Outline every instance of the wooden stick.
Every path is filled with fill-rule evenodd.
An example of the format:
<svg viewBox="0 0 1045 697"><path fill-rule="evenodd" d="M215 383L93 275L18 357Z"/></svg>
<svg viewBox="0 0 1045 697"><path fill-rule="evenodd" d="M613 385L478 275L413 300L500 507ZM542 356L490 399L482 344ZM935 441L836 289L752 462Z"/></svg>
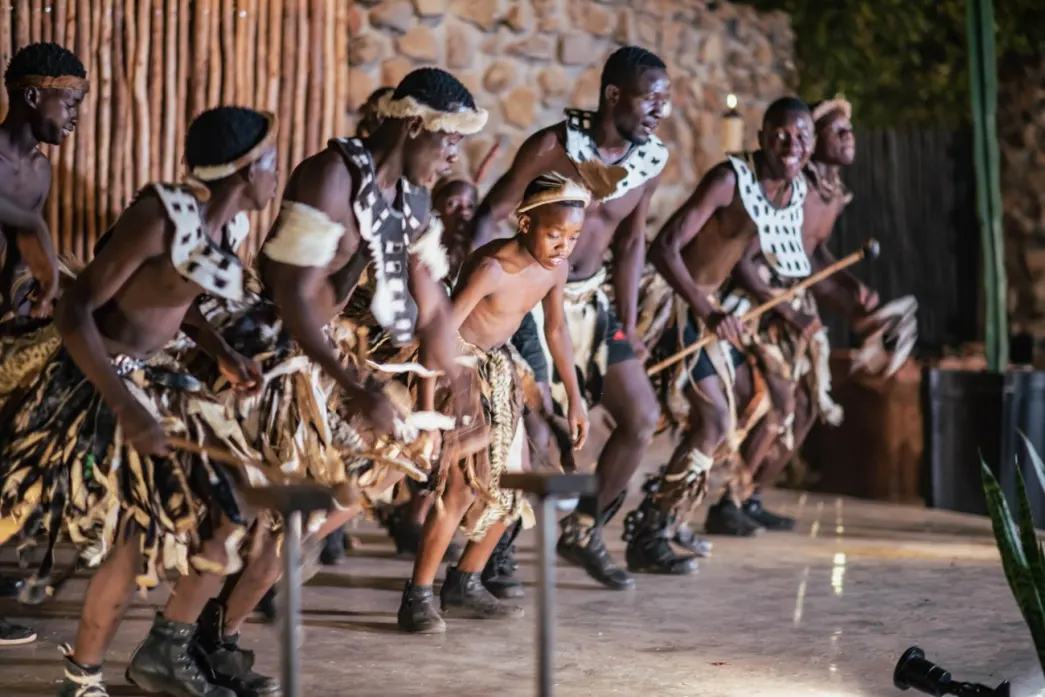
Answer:
<svg viewBox="0 0 1045 697"><path fill-rule="evenodd" d="M137 11L137 26L135 30L136 55L134 67L135 129L138 145L135 160L136 165L134 183L130 192L131 196L150 180L151 129L148 121L150 116L148 94L150 48L151 40L151 10L149 0L139 0Z"/></svg>
<svg viewBox="0 0 1045 697"><path fill-rule="evenodd" d="M270 80L278 80L278 113L281 126L278 137L281 178L280 196L292 170L297 161L292 159L291 141L294 89L295 82L294 77L296 38L296 14L301 10L293 8L298 4L293 1L276 0L283 10L283 17L279 23L282 27L280 45L282 54L279 70L273 75L270 62ZM253 251L259 249L268 233L267 229L258 233ZM278 211L278 206L273 209Z"/></svg>
<svg viewBox="0 0 1045 697"><path fill-rule="evenodd" d="M125 0L124 23L124 67L127 84L125 113L127 133L132 134L135 140L124 145L123 156L124 160L122 169L124 173L123 198L114 212L117 216L127 202L134 193L137 177L138 150L133 146L139 136L139 129L137 125L136 76L136 66L138 58L137 21L138 13L136 0Z"/></svg>
<svg viewBox="0 0 1045 697"><path fill-rule="evenodd" d="M168 0L163 11L165 15L164 40L162 55L164 64L162 82L156 86L162 85L163 108L161 112L162 116L162 146L158 154L161 159L160 176L164 182L174 181L176 156L175 121L180 120L177 107L178 69L178 38L177 33L179 4L177 0Z"/></svg>
<svg viewBox="0 0 1045 697"><path fill-rule="evenodd" d="M338 69L335 52L336 0L326 0L324 12L323 92L322 96L324 105L322 127L319 134L319 141L316 146L316 151L322 148L325 141L335 135L335 111L338 104L344 110L344 102L337 103L336 84Z"/></svg>
<svg viewBox="0 0 1045 697"><path fill-rule="evenodd" d="M324 59L324 0L316 0L307 4L311 11L307 46L308 50L309 66L306 71L308 76L307 114L312 118L305 118L306 142L305 158L318 151L321 134L324 97L323 93Z"/></svg>
<svg viewBox="0 0 1045 697"><path fill-rule="evenodd" d="M256 109L262 110L268 109L267 102L268 78L267 72L268 62L268 53L277 48L269 44L268 22L269 14L266 0L251 0L251 9L255 13L256 27L256 34L253 53L254 57L251 68L254 74L254 88L253 103Z"/></svg>
<svg viewBox="0 0 1045 697"><path fill-rule="evenodd" d="M875 239L869 239L863 248L832 264L798 283L777 296L742 315L739 322L745 323L758 319L761 315L777 306L794 298L797 294L824 279L857 263L865 258L876 259L879 253L879 244ZM708 335L670 357L656 364L647 370L647 375L651 376L695 353L719 338L713 334Z"/></svg>
<svg viewBox="0 0 1045 697"><path fill-rule="evenodd" d="M309 79L309 61L310 53L309 16L306 4L302 4L297 16L297 48L296 59L293 126L294 126L293 151L292 155L294 163L299 163L305 158L307 149L307 139L306 112L314 115L315 111L306 109L307 90Z"/></svg>
<svg viewBox="0 0 1045 697"><path fill-rule="evenodd" d="M235 47L233 68L235 78L234 103L243 104L243 97L246 87L246 78L247 66L244 59L246 52L247 35L246 28L247 24L246 11L246 0L237 0L234 12L233 34Z"/></svg>
<svg viewBox="0 0 1045 697"><path fill-rule="evenodd" d="M223 62L222 67L221 103L228 105L234 104L236 100L236 56L235 51L236 47L235 34L235 0L222 0L221 23L221 46Z"/></svg>
<svg viewBox="0 0 1045 697"><path fill-rule="evenodd" d="M164 70L164 55L165 51L164 32L165 19L164 14L164 0L152 0L150 43L150 57L148 73L148 120L152 149L150 153L149 181L139 183L143 185L151 181L159 181L163 175L162 153L163 149L163 108L164 86L167 81Z"/></svg>
<svg viewBox="0 0 1045 697"><path fill-rule="evenodd" d="M351 39L348 28L348 12L351 6L349 3L336 3L335 30L335 50L336 81L334 93L335 111L334 131L333 136L347 136L348 114L346 106L348 102L349 47Z"/></svg>
<svg viewBox="0 0 1045 697"><path fill-rule="evenodd" d="M177 78L176 95L174 108L176 113L173 149L174 171L173 176L176 180L181 178L184 147L188 122L187 115L189 100L189 72L192 65L190 58L192 55L190 47L190 21L192 14L192 0L178 0L180 6L178 13L178 35L176 60L177 64Z"/></svg>
<svg viewBox="0 0 1045 697"><path fill-rule="evenodd" d="M100 106L99 94L97 90L90 90L80 108L79 124L86 127L81 142L81 147L86 151L82 177L83 225L76 237L78 249L73 255L84 260L88 249L92 249L97 238L97 199L99 182L97 176L98 148L98 114ZM88 11L89 32L84 43L88 49L84 63L88 75L96 76L97 72L97 57L99 52L101 15L102 4L88 0L86 7ZM85 105L88 113L83 114ZM110 104L106 103L105 108L110 108Z"/></svg>
<svg viewBox="0 0 1045 697"><path fill-rule="evenodd" d="M16 5L14 0L10 0L10 4L14 7L15 23L15 51L31 43L31 19L28 4L23 1L20 5Z"/></svg>
<svg viewBox="0 0 1045 697"><path fill-rule="evenodd" d="M21 4L21 10L29 13L30 27L30 40L34 43L40 42L42 38L42 27L43 13L41 0L31 0L31 3L27 3L23 0Z"/></svg>
<svg viewBox="0 0 1045 697"><path fill-rule="evenodd" d="M192 97L189 107L188 119L190 120L203 111L207 102L207 63L209 55L210 21L210 0L195 0L192 28L193 36L193 48L192 69L190 79ZM184 146L184 138L178 142L180 147Z"/></svg>
<svg viewBox="0 0 1045 697"><path fill-rule="evenodd" d="M45 12L42 21L42 35L41 40L45 42L49 42L53 41L54 31L54 13L53 0L46 0L46 4L49 11Z"/></svg>
<svg viewBox="0 0 1045 697"><path fill-rule="evenodd" d="M108 226L111 192L116 178L111 170L112 166L112 116L121 107L113 97L113 81L112 58L115 47L113 41L114 14L119 10L108 4L102 12L98 42L99 90L97 116L98 148L96 206L96 221L98 233L104 233ZM83 259L90 259L89 252Z"/></svg>
<svg viewBox="0 0 1045 697"><path fill-rule="evenodd" d="M10 0L0 0L0 5L3 9L0 13L0 65L7 66L11 58L12 54L11 38L12 34L12 13L6 8L10 5ZM6 88L5 90L0 90L0 115L5 115L8 107L8 100Z"/></svg>
<svg viewBox="0 0 1045 697"><path fill-rule="evenodd" d="M209 8L209 39L210 53L207 95L207 103L201 106L201 111L211 105L217 105L221 103L221 96L223 67L221 23L222 13L221 0L207 0Z"/></svg>
<svg viewBox="0 0 1045 697"><path fill-rule="evenodd" d="M75 131L60 150L60 169L59 173L61 202L58 213L59 217L60 233L57 226L52 229L52 234L58 234L60 238L56 248L68 251L72 249L71 241L73 226L73 206L75 151L80 138ZM76 19L77 11L77 0L69 0L64 23L65 27L65 46L75 46L77 27Z"/></svg>
<svg viewBox="0 0 1045 697"><path fill-rule="evenodd" d="M287 473L262 461L254 459L242 459L230 451L211 446L198 444L193 441L180 437L168 436L167 441L171 446L177 449L201 455L205 455L212 460L239 467L251 466L259 470L269 479L276 483L310 483L306 476L294 473Z"/></svg>

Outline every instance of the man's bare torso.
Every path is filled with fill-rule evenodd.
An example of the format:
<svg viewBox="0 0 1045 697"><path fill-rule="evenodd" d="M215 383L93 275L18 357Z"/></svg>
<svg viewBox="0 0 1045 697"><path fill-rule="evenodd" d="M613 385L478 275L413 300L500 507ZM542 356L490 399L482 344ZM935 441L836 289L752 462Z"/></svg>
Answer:
<svg viewBox="0 0 1045 697"><path fill-rule="evenodd" d="M49 178L49 166L43 154L36 149L28 157L20 158L11 153L6 145L5 139L0 138L0 195L26 210L36 210L41 207L48 192ZM3 256L3 263L0 269L0 296L5 310L14 309L7 306L12 302L11 296L12 286L15 278L25 265L18 250L16 242L17 230L0 228L0 252Z"/></svg>
<svg viewBox="0 0 1045 697"><path fill-rule="evenodd" d="M566 269L545 269L522 247L517 238L495 240L477 250L465 263L455 291L455 299L468 285L470 278L480 270L492 274L495 290L480 300L462 323L459 330L465 340L482 348L487 349L503 345L516 333L526 314L545 298L557 282L563 281Z"/></svg>
<svg viewBox="0 0 1045 697"><path fill-rule="evenodd" d="M170 246L175 230L159 200L152 194L145 194L133 206L145 206L140 215L148 217L162 217L166 222L163 252L149 259L134 272L110 301L95 312L95 319L110 355L124 354L133 357L144 358L159 350L176 337L188 310L203 290L199 285L186 279L178 272L170 258ZM216 242L221 240L221 231L204 230Z"/></svg>
<svg viewBox="0 0 1045 697"><path fill-rule="evenodd" d="M604 258L613 241L615 233L620 223L634 211L641 199L647 183L618 198L605 202L593 201L587 208L585 222L577 244L568 261L570 281L581 280L589 278L599 271L604 264ZM578 179L578 171L568 156L565 146L565 122L553 127L558 142L552 157L551 168L558 173L572 179Z"/></svg>

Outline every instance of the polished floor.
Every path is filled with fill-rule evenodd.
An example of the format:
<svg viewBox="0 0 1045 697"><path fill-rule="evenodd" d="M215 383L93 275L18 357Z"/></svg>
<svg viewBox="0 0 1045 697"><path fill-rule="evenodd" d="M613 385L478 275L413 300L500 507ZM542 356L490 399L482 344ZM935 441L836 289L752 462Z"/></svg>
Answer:
<svg viewBox="0 0 1045 697"><path fill-rule="evenodd" d="M682 578L642 576L635 591L613 592L598 588L577 568L558 569L557 696L631 695L647 697L856 697L900 694L892 685L892 667L905 648L917 644L959 679L995 685L1003 679L1013 680L1013 697L1045 693L1030 639L1003 577L987 520L968 516L791 492L775 492L768 498L771 508L799 518L798 531L742 540L715 538L714 557L701 563L698 575ZM373 526L359 528L363 546L339 567L319 574L305 591L304 686L307 697L417 696L522 697L534 694L534 586L528 585L527 618L507 623L451 622L446 636L418 637L398 633L394 617L411 561L395 557L390 542ZM57 644L73 640L83 580L76 580L68 593L29 616L17 605L0 606L0 612L38 628L40 639L34 646L0 649L0 696L54 695L61 670ZM121 677L133 648L147 630L159 593L145 602L137 600L117 638L106 670L113 695L138 695ZM278 673L279 643L272 628L252 623L243 642L258 653L261 668ZM532 583L536 571L533 530L522 534L519 556L521 578ZM623 558L619 519L611 536L611 551ZM650 467L661 461L667 444L661 442L648 459Z"/></svg>

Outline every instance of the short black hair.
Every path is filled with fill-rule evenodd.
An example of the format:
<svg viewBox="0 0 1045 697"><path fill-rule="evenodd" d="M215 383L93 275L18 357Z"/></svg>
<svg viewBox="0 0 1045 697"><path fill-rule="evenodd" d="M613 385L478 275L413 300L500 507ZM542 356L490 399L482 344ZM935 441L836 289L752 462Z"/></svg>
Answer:
<svg viewBox="0 0 1045 697"><path fill-rule="evenodd" d="M189 126L186 137L185 156L188 167L211 166L229 163L246 154L264 138L268 130L268 121L262 113L248 108L232 106L221 106L204 111L195 118Z"/></svg>
<svg viewBox="0 0 1045 697"><path fill-rule="evenodd" d="M473 95L460 81L447 71L432 67L424 67L415 70L406 75L395 89L394 96L396 100L411 97L419 102L439 111L448 112L459 111L462 107L474 111L476 107Z"/></svg>
<svg viewBox="0 0 1045 697"><path fill-rule="evenodd" d="M812 122L812 112L809 106L802 100L793 96L786 96L777 99L768 106L764 114L762 124L764 129L771 123L776 123L780 120L789 115L798 114L806 114Z"/></svg>
<svg viewBox="0 0 1045 697"><path fill-rule="evenodd" d="M559 190L563 185L563 179L559 176L553 173L546 173L540 175L531 181L529 185L525 189L522 200L525 201L545 191ZM586 204L581 201L562 201L555 204L570 207L584 208Z"/></svg>
<svg viewBox="0 0 1045 697"><path fill-rule="evenodd" d="M607 60L602 71L599 102L602 103L607 85L613 85L623 89L626 85L633 84L646 70L666 70L666 63L655 54L638 46L624 46L613 52Z"/></svg>
<svg viewBox="0 0 1045 697"><path fill-rule="evenodd" d="M56 43L50 42L29 44L17 51L11 59L4 74L5 85L10 85L27 76L33 75L58 78L67 76L86 78L87 74L83 64L74 53Z"/></svg>
<svg viewBox="0 0 1045 697"><path fill-rule="evenodd" d="M386 94L394 92L395 88L386 86L374 90L364 102L368 104L374 104L382 97Z"/></svg>

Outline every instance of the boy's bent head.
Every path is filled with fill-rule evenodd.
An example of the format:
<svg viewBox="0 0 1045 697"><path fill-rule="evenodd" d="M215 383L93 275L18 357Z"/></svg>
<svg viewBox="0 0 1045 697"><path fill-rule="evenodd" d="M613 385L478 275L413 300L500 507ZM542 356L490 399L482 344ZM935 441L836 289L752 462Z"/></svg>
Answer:
<svg viewBox="0 0 1045 697"><path fill-rule="evenodd" d="M585 221L585 210L591 199L591 194L585 187L555 172L548 172L534 179L525 190L522 202L517 210L520 231L524 245L541 266L550 269L557 267L567 260L575 247Z"/></svg>

